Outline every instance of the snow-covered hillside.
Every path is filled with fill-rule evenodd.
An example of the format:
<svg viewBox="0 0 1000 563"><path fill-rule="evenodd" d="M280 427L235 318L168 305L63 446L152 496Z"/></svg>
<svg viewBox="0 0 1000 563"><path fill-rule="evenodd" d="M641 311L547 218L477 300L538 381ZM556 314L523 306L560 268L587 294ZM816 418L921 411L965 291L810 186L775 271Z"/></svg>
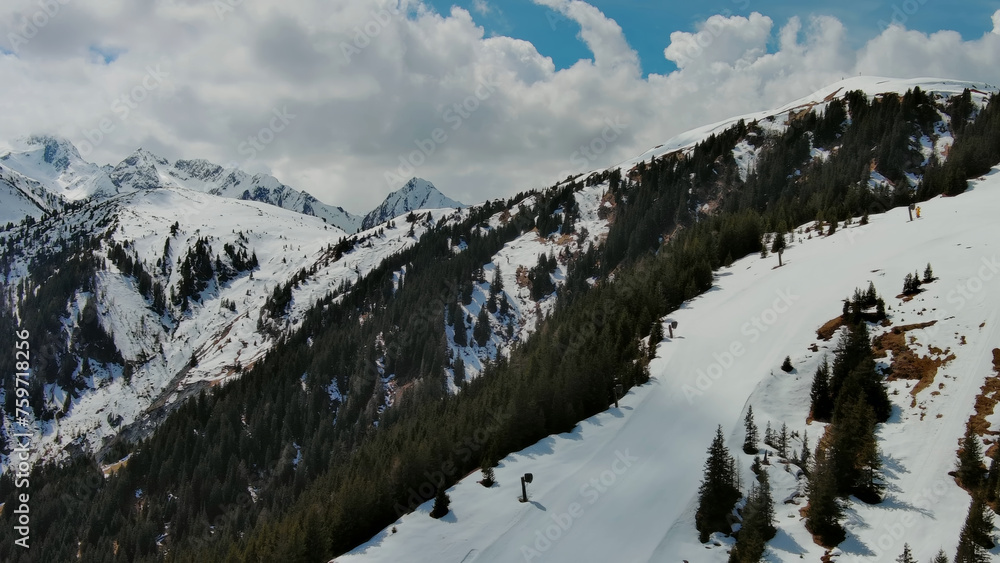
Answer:
<svg viewBox="0 0 1000 563"><path fill-rule="evenodd" d="M411 211L426 209L455 208L462 208L464 205L445 196L432 183L420 178L412 178L403 187L389 194L381 204L365 216L361 223L361 228L366 230Z"/></svg>
<svg viewBox="0 0 1000 563"><path fill-rule="evenodd" d="M107 262L109 271L98 271L94 291L77 291L67 311L63 329L68 336L79 326L85 301L94 296L101 325L110 334L132 372L125 378L122 366L87 363L92 373L79 397L67 402L68 390L51 384L45 388L45 404L61 410L57 422L39 423L40 438L39 457L50 460L63 458L67 444L93 451L122 430L135 438L153 429L171 406L202 389L237 377L272 347L277 336L299 328L306 312L323 297L337 293L378 267L384 259L414 245L428 229L465 219L472 209L422 209L411 225L404 214L374 228L351 235L314 217L258 202L227 198L180 187L149 187L97 202L37 226L48 245L77 232L91 233L105 239L97 256ZM510 313L490 316L493 334L485 345L456 346L453 329L448 329L449 345L467 364L466 377L476 378L486 361L508 353L514 343L527 337L541 318L550 313L555 302L554 294L534 300L522 276L541 256L580 252L607 235L608 222L598 216L607 183L581 188L574 197L579 211L576 235L540 237L535 229L515 238L483 266L487 282L476 285L471 303L463 308L471 320L484 308L495 269L500 267ZM200 240L208 244L210 256L224 256L227 245L256 258L260 266L222 281L217 276L184 308L171 297L164 315L138 289L137 277L124 272L110 260L111 246L118 244L170 295L182 285L181 263L197 249ZM276 317L261 314L277 288L289 287L290 301ZM12 264L8 287L13 288L27 273L30 258L39 247L32 247ZM518 212L498 211L477 229L498 228ZM341 257L331 249L346 238L354 242ZM566 272L561 263L551 278L558 285ZM5 236L20 237L20 227ZM533 206L535 195L520 203ZM82 365L73 373L83 376ZM451 392L459 389L450 381ZM387 384L394 374L385 374Z"/></svg>
<svg viewBox="0 0 1000 563"><path fill-rule="evenodd" d="M79 326L84 301L94 296L101 324L134 372L125 378L121 365L91 363L85 387L73 402L65 402L67 390L51 384L45 387L45 402L51 406L69 405L56 422L40 423L39 458L59 459L70 442L89 450L101 446L103 441L139 419L147 431L158 419L158 409L209 385L220 384L251 365L273 346L275 337L257 327L261 309L276 287L284 285L299 271L316 269L316 273L294 288L292 301L274 328L279 332L296 327L304 311L345 282L355 282L390 255L414 244L428 225L416 225L412 235L403 227L383 231L378 244L361 244L338 261L331 258L329 249L348 234L317 218L258 202L224 198L180 188L161 188L124 194L39 225L43 243L13 262L7 286L12 289L27 272L28 261L35 251L75 232L91 233L106 238L97 257L105 259L108 269L97 273L93 292L77 291L64 317L66 335ZM164 315L157 312L137 287L137 278L123 273L108 257L112 245L119 244L169 293L181 286L180 262L196 248L200 239L208 244L212 256L223 255L226 244L257 258L258 268L238 273L224 282L216 276L185 308L170 302ZM17 229L6 236L17 236Z"/></svg>
<svg viewBox="0 0 1000 563"><path fill-rule="evenodd" d="M767 132L782 132L791 120L802 112L812 110L823 111L830 101L843 97L847 92L859 90L867 93L872 97L887 93L903 94L917 86L932 96L949 97L961 93L968 87L975 99L981 101L989 94L998 90L996 85L964 81L929 78L904 79L870 76L856 76L834 83L802 98L790 102L778 108L737 116L690 130L675 136L635 157L613 165L607 169L621 168L627 170L639 163L677 151L689 151L712 134L718 134L742 120L747 123L756 121ZM754 165L754 153L745 146L738 148L736 155L743 174ZM950 144L951 134L945 131L941 143Z"/></svg>
<svg viewBox="0 0 1000 563"><path fill-rule="evenodd" d="M818 339L816 329L840 314L843 299L870 281L886 299L892 326L937 321L933 326L907 332L909 347L921 355L956 357L942 365L931 386L911 397L913 381L890 381L893 415L877 429L886 485L885 501L871 506L852 499L846 520L848 539L833 551L833 561L894 561L908 541L917 560L927 561L941 548L953 554L970 499L948 474L955 467L955 453L984 380L995 376L992 351L1000 346L1000 292L992 286L1000 281L1000 230L994 216L1000 205L1000 170L995 170L960 196L925 201L921 218L910 222L905 207L872 216L869 224L845 226L830 236L800 233L784 254L785 265L777 269L777 258L746 257L717 273L714 288L663 319L680 323L673 337L659 343L650 383L628 393L619 406L582 422L570 433L551 436L502 460L496 471L497 487L482 488L477 471L450 489L451 513L439 520L428 517L432 502L427 502L349 554L337 558L338 563L388 561L537 561L724 562L732 540L715 536L709 544L699 544L694 524L696 496L708 445L720 423L749 483L751 457L739 453L743 438L742 417L752 404L760 427L785 425L800 434L806 431L814 445L824 424L806 422L812 373L836 343ZM799 512L805 500L796 496L804 485L795 467L774 462L767 467L774 490L779 532L766 551L766 561L819 561L825 550L814 543ZM897 298L904 276L931 263L938 278L910 302ZM519 503L521 475L533 473L529 503ZM778 369L785 355L791 357L795 370L788 374ZM994 431L1000 424L996 412L988 418ZM892 329L873 325L875 335Z"/></svg>

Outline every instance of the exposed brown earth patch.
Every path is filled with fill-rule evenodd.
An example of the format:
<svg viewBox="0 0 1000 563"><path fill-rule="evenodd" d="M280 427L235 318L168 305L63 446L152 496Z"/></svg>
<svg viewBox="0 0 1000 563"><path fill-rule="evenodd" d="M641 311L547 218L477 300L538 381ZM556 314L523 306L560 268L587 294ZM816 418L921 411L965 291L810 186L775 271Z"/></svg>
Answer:
<svg viewBox="0 0 1000 563"><path fill-rule="evenodd" d="M843 316L839 316L830 320L817 330L817 336L822 340L827 341L831 340L834 335L844 324Z"/></svg>

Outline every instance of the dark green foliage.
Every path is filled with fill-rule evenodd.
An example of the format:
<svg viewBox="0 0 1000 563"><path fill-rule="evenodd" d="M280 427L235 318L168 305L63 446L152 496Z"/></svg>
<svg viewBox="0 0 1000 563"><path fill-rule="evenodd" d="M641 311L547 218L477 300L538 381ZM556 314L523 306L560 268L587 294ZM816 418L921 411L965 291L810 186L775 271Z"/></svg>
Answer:
<svg viewBox="0 0 1000 563"><path fill-rule="evenodd" d="M908 273L905 277L902 291L903 295L913 295L920 292L921 281L918 275Z"/></svg>
<svg viewBox="0 0 1000 563"><path fill-rule="evenodd" d="M555 291L555 286L552 280L551 275L557 267L557 263L554 257L540 254L537 265L529 271L528 278L531 283L531 298L536 301L540 300L549 295Z"/></svg>
<svg viewBox="0 0 1000 563"><path fill-rule="evenodd" d="M654 320L651 328L649 338L649 353L648 357L651 361L655 357L658 344L663 341L664 337L662 322L660 318Z"/></svg>
<svg viewBox="0 0 1000 563"><path fill-rule="evenodd" d="M969 428L964 436L958 458L957 476L963 486L971 491L976 491L983 483L986 476L984 472L984 462L981 445L978 436Z"/></svg>
<svg viewBox="0 0 1000 563"><path fill-rule="evenodd" d="M486 345L492 333L489 320L489 316L486 308L481 308L473 330L473 336L477 345L481 347Z"/></svg>
<svg viewBox="0 0 1000 563"><path fill-rule="evenodd" d="M744 420L745 436L743 447L744 454L756 454L759 450L759 443L758 429L753 418L753 409L750 405Z"/></svg>
<svg viewBox="0 0 1000 563"><path fill-rule="evenodd" d="M773 242L769 252L773 253L781 253L786 247L785 234L779 231L779 232L775 234Z"/></svg>
<svg viewBox="0 0 1000 563"><path fill-rule="evenodd" d="M865 292L859 288L855 290L853 296L845 300L843 313L845 322L849 325L857 324L863 322L877 322L886 318L885 313L885 305L884 301L877 293L873 283L871 281L868 288ZM874 313L870 310L874 308Z"/></svg>
<svg viewBox="0 0 1000 563"><path fill-rule="evenodd" d="M971 114L972 108L971 96L966 92L960 97L953 97L949 106L949 111L954 111L953 118L958 117L952 126L957 138L949 152L948 159L944 164L934 163L928 167L918 193L924 199L938 194L955 195L962 193L967 187L966 179L984 175L1000 158L1000 104L994 103L998 100L996 95L991 96L988 104L975 118L971 123L964 120Z"/></svg>
<svg viewBox="0 0 1000 563"><path fill-rule="evenodd" d="M454 341L457 346L464 347L468 345L468 340L467 327L465 321L465 315L461 308L458 304L452 304L452 310L457 311L454 317L454 322L453 326L454 330Z"/></svg>
<svg viewBox="0 0 1000 563"><path fill-rule="evenodd" d="M430 513L431 518L440 518L447 514L450 510L450 498L447 494L444 487L440 487L436 495L433 507Z"/></svg>
<svg viewBox="0 0 1000 563"><path fill-rule="evenodd" d="M483 486L488 488L493 486L495 483L495 473L493 467L487 466L482 468L482 478L481 483Z"/></svg>
<svg viewBox="0 0 1000 563"><path fill-rule="evenodd" d="M822 447L818 447L815 455L813 468L809 474L808 491L809 502L806 523L806 527L824 546L832 547L845 540L846 534L839 521L843 516L843 509L838 498L837 487L837 478L833 464L828 451Z"/></svg>
<svg viewBox="0 0 1000 563"><path fill-rule="evenodd" d="M863 392L845 388L835 407L831 431L831 460L837 479L837 490L843 497L852 494L864 501L871 503L879 502L882 488L879 479L880 461L875 434L875 418L872 408L865 399Z"/></svg>
<svg viewBox="0 0 1000 563"><path fill-rule="evenodd" d="M774 506L770 488L769 479L766 471L761 471L758 475L758 484L753 484L742 512L743 518L741 528L737 535L736 543L729 557L730 563L756 563L760 561L768 541L776 535L777 530L774 525Z"/></svg>
<svg viewBox="0 0 1000 563"><path fill-rule="evenodd" d="M708 451L703 479L699 489L699 502L695 520L701 542L707 542L711 533L720 532L727 534L731 533L730 515L736 502L742 496L736 485L736 478L733 459L725 445L725 441L720 425Z"/></svg>
<svg viewBox="0 0 1000 563"><path fill-rule="evenodd" d="M848 331L839 341L831 371L830 388L834 404L840 399L842 390L851 379L853 384L850 388L852 393L863 392L865 400L872 408L877 422L885 422L889 418L892 408L883 376L877 369L874 361L869 333L865 322L848 325Z"/></svg>
<svg viewBox="0 0 1000 563"><path fill-rule="evenodd" d="M925 269L923 276L922 283L929 283L933 282L936 278L934 276L932 268L930 263L928 263Z"/></svg>
<svg viewBox="0 0 1000 563"><path fill-rule="evenodd" d="M992 516L981 495L974 493L967 517L960 534L959 543L954 563L987 563L992 560L989 552L995 545L991 538L991 534L993 530L993 523Z"/></svg>
<svg viewBox="0 0 1000 563"><path fill-rule="evenodd" d="M833 402L830 389L829 380L829 365L825 356L823 362L818 368L814 376L810 394L812 419L827 423L831 420L833 412Z"/></svg>
<svg viewBox="0 0 1000 563"><path fill-rule="evenodd" d="M786 356L786 357L781 366L782 371L788 373L793 372L794 368L791 362L790 356Z"/></svg>
<svg viewBox="0 0 1000 563"><path fill-rule="evenodd" d="M904 544L903 552L896 558L897 563L917 563L912 554L910 548L908 544Z"/></svg>
<svg viewBox="0 0 1000 563"><path fill-rule="evenodd" d="M984 483L984 487L983 491L987 502L994 503L1000 498L1000 447L994 447L992 455L990 457L990 463L988 472Z"/></svg>

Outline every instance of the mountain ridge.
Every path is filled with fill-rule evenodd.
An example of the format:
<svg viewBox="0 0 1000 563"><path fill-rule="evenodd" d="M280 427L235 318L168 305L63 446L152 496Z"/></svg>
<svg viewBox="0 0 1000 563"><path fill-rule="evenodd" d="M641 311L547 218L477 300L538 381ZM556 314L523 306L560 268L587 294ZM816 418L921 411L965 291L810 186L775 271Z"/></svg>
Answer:
<svg viewBox="0 0 1000 563"><path fill-rule="evenodd" d="M227 168L200 158L182 159L172 162L142 147L138 148L115 165L101 166L85 161L71 141L52 135L34 135L16 139L0 157L0 170L6 169L23 177L19 182L21 195L11 192L7 197L13 202L8 207L8 220L18 220L27 215L37 216L60 207L55 200L42 204L36 201L41 195L37 188L43 188L60 200L79 202L90 199L103 200L129 191L179 187L234 199L259 201L319 218L351 234L417 209L462 208L462 204L444 196L429 182L415 179L388 195L379 206L364 216L355 215L338 206L326 204L305 191L298 191L269 175L260 173L252 174L237 168ZM12 181L7 189L16 189ZM29 182L30 189L22 187Z"/></svg>

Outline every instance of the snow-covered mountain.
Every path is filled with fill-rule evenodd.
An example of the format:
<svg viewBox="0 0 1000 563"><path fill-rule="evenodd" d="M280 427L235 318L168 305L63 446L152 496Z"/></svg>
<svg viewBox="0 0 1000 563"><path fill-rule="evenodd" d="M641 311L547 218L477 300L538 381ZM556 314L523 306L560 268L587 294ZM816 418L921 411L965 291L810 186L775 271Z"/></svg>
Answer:
<svg viewBox="0 0 1000 563"><path fill-rule="evenodd" d="M742 415L752 403L760 426L785 424L815 445L824 424L806 421L811 373L836 343L816 340L815 330L840 312L843 297L871 280L886 298L896 293L904 275L931 262L940 278L914 300L889 300L891 328L934 319L935 327L910 329L913 350L945 360L935 388L916 393L906 381L892 382L894 415L878 432L887 470L887 502L872 507L851 501L847 522L850 539L835 551L862 560L891 561L902 546L881 547L882 533L904 520L907 535L941 537L941 546L951 550L969 498L949 479L956 443L989 368L985 359L997 344L995 292L985 291L1000 237L991 214L1000 204L1000 172L994 171L964 195L927 201L923 219L910 223L903 208L845 225L828 237L803 224L784 252L785 267L751 255L716 273L715 287L660 321L679 321L677 336L648 344L657 351L650 384L632 390L621 405L503 459L496 471L499 487L483 489L472 475L451 488L452 514L441 520L428 519L429 502L337 561L725 561L732 539L718 535L701 545L693 526L694 500L706 448L717 423L723 425L733 452L740 452ZM535 295L532 274L541 254L554 258L549 280L557 287L568 281L571 260L607 240L618 205L610 181L604 170L507 202L469 208L446 197L426 181L414 178L363 219L323 205L267 175L252 175L197 159L171 162L141 148L113 168L98 169L117 190L64 208L66 212L0 232L6 276L2 303L13 309L32 296L70 288L56 299L54 341L70 355L93 346L79 337L94 319L122 357L65 363L57 381L43 385L43 406L57 417L36 421L38 459L57 460L80 451L96 451L121 432L132 438L149 434L166 412L199 390L232 381L305 323L306 312L327 296L337 300L391 257L397 257L427 234L447 253L464 253L474 233L509 233L475 265L469 296L441 303L468 328L483 318L491 327L484 342L461 334L447 320L441 343L450 359L462 358L466 380L479 377L485 365L510 352L555 310L556 294ZM693 153L695 144L745 119L753 128L731 151L742 181L756 168L766 143L778 137L804 109L820 109L847 90L862 89L871 97L919 86L933 96L948 97L971 87L980 106L988 87L971 83L854 78L772 111L738 117L675 138L617 167L625 179L638 178L637 164L670 153ZM52 192L77 177L71 150L56 141L49 157L38 147L7 158L21 168L0 167L0 199L23 202L24 210L56 210L69 198ZM781 530L768 549L768 561L818 560L824 551L813 543L799 516L804 481L791 464L769 465ZM374 358L380 381L365 407L380 414L403 395L384 356ZM913 140L925 162L946 155L954 140L942 113L932 136ZM390 269L379 281L387 294L411 285L407 275L425 266L416 260ZM76 286L57 278L65 268L45 265L62 251L74 268L82 256L94 258ZM686 211L708 217L715 193L692 193ZM519 475L532 471L531 503L517 503ZM435 239L434 230L470 220L466 230ZM444 375L447 392L461 393L451 362ZM506 313L491 310L496 278ZM331 402L351 397L352 389L329 388ZM786 354L796 367L790 375L777 370ZM925 545L916 553L924 561L938 548ZM738 458L748 483L751 457ZM14 423L5 413L3 432L11 436ZM826 159L830 153L816 148L807 158ZM47 279L31 278L40 263ZM883 181L873 170L869 186Z"/></svg>
<svg viewBox="0 0 1000 563"><path fill-rule="evenodd" d="M831 236L818 236L811 224L799 226L779 269L776 257L749 256L716 273L713 287L661 321L679 323L673 337L657 342L651 382L628 393L619 406L579 423L571 432L551 436L502 460L495 472L498 485L484 489L477 471L449 489L451 514L441 519L429 518L432 500L398 520L336 563L474 561L478 563L532 561L726 562L734 540L718 534L702 545L694 525L698 491L707 447L720 423L746 483L753 482L752 455L742 454L743 418L751 405L759 427L788 425L794 450L800 450L805 432L814 446L827 424L808 421L812 375L825 357L831 358L837 342L819 339L816 330L841 313L843 298L871 281L888 302L888 325L874 328L873 337L903 329L907 347L918 356L941 362L930 385L916 386L911 379L888 382L894 413L879 429L878 439L886 484L885 501L871 506L853 498L846 505L847 540L831 551L817 545L803 523L805 479L797 466L782 461L774 448L767 446L772 462L765 466L773 490L779 534L768 544L764 560L774 562L821 561L894 562L907 542L916 561L929 561L941 548L953 554L971 498L952 478L958 445L997 369L1000 356L1000 232L994 216L1000 205L1000 168L971 183L968 193L923 202L921 219L910 221L904 207L871 217L866 226L857 219ZM905 275L931 262L938 278L913 300L897 297ZM528 503L518 503L524 473L533 473ZM1000 431L1000 418L990 405L987 436ZM778 367L790 355L795 370L786 374ZM992 549L993 561L1000 557L1000 547Z"/></svg>
<svg viewBox="0 0 1000 563"><path fill-rule="evenodd" d="M971 417L988 422L979 439L988 447L1000 429L991 389L1000 368L1000 293L989 289L1000 277L1000 231L992 214L1000 204L1000 166L972 182L966 194L923 201L921 218L913 220L903 206L861 221L857 216L827 237L812 223L797 226L780 268L775 257L748 256L715 273L713 288L660 320L665 334L671 321L678 323L674 336L649 344L656 349L651 382L628 393L619 406L580 422L572 431L548 437L501 460L495 471L497 486L483 488L478 471L448 489L451 512L439 520L428 516L434 501L424 503L351 552L335 559L337 563L393 561L660 561L727 562L734 539L718 534L701 544L695 525L697 492L708 445L720 424L745 484L753 482L752 455L742 454L743 419L751 405L760 428L789 426L793 455L801 451L805 434L813 447L829 425L809 420L812 376L825 357L832 359L837 341L820 339L816 331L841 314L843 299L871 282L887 302L889 319L871 329L876 338L900 334L904 349L935 365L930 384L899 378L887 382L894 412L876 431L885 483L885 500L872 506L852 497L845 503L847 540L831 550L817 545L804 523L806 476L767 445L771 463L763 468L769 476L776 508L777 536L768 543L763 561L894 562L907 542L916 561L928 561L941 549L953 554L971 498L953 479L957 450ZM894 80L864 77L847 80L771 112L738 117L681 135L621 165L623 172L644 161L676 151L690 152L696 144L744 119L779 135L803 108L822 108L847 90L862 89L871 97L918 87L944 99L969 88L978 104L995 89L982 84L932 80ZM932 263L937 278L912 300L898 294L905 275ZM934 138L913 139L925 158L945 158L954 138L944 126ZM741 141L733 152L742 176L756 167L760 150ZM527 503L519 503L521 475L534 475ZM877 361L884 370L904 351L898 348ZM787 355L794 364L790 374L778 368ZM874 171L869 186L884 181ZM1000 557L1000 546L991 550L992 561Z"/></svg>
<svg viewBox="0 0 1000 563"><path fill-rule="evenodd" d="M432 183L426 180L414 177L398 190L390 193L382 203L363 218L361 228L366 230L391 219L409 212L422 209L459 208L465 207L465 205L449 198L436 189Z"/></svg>
<svg viewBox="0 0 1000 563"><path fill-rule="evenodd" d="M11 143L11 149L0 155L0 166L19 173L40 183L41 186L63 199L74 202L90 198L103 199L121 193L122 189L111 180L106 170L96 164L85 161L73 144L65 139L48 135L37 135L18 139Z"/></svg>
<svg viewBox="0 0 1000 563"><path fill-rule="evenodd" d="M204 160L179 160L173 163L144 149L140 148L114 167L110 174L111 179L124 191L153 189L163 187L180 187L229 198L258 201L305 214L315 216L348 233L356 233L362 219L346 211L341 207L324 204L308 193L298 191L282 183L272 176L264 174L251 174L237 168L226 168Z"/></svg>

